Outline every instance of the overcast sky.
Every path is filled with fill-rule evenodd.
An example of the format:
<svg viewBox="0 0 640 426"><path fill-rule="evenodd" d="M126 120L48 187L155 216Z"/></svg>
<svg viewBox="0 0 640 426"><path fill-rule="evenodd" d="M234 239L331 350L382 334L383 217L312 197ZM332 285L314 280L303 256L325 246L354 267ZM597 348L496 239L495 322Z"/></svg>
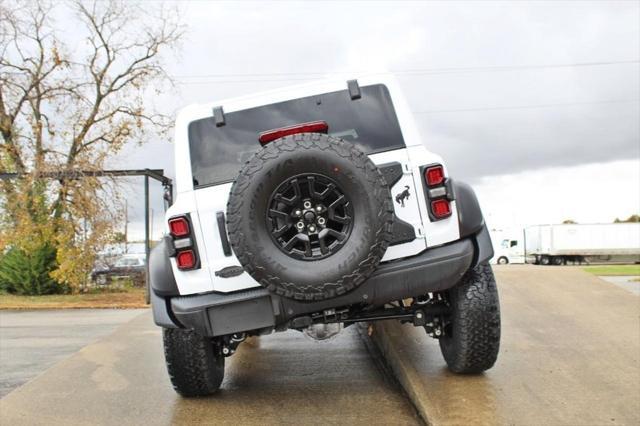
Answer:
<svg viewBox="0 0 640 426"><path fill-rule="evenodd" d="M496 228L558 222L570 218L580 222L606 222L640 212L640 2L503 2L321 2L232 2L180 2L188 37L168 67L177 82L176 90L155 101L170 110L195 102L206 102L299 83L343 72L347 76L386 70L396 73L412 107L427 148L444 156L453 177L475 185L490 226ZM159 141L127 150L118 160L117 167L164 168L173 175L173 146L167 141ZM142 215L140 197L132 197L131 219L135 228ZM154 203L159 234L161 203Z"/></svg>

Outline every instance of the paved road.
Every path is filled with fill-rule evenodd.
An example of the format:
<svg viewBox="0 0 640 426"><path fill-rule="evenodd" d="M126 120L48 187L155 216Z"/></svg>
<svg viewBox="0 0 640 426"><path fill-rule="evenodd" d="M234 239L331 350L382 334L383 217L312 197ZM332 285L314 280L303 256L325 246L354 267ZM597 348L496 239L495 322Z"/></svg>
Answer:
<svg viewBox="0 0 640 426"><path fill-rule="evenodd" d="M387 336L385 342L395 355L389 359L399 360L396 370L405 373L407 390L416 397L416 405L424 411L431 425L640 425L640 298L621 288L573 267L549 267L529 265L495 267L501 300L502 332L501 350L496 365L483 376L458 376L447 372L436 341L425 337L424 331L408 326L380 325L377 336Z"/></svg>
<svg viewBox="0 0 640 426"><path fill-rule="evenodd" d="M117 326L130 320L145 310L122 310L84 309L82 310L8 311L0 310L0 398L44 371L59 361L69 356L88 344L112 333Z"/></svg>
<svg viewBox="0 0 640 426"><path fill-rule="evenodd" d="M120 328L107 338L88 346L0 400L0 417L2 424L40 424L44 425L71 424L113 425L132 424L254 424L259 425L282 424L374 424L414 425L421 423L413 407L393 382L380 372L363 339L353 327L348 329L332 341L321 343L308 340L299 332L281 333L263 337L241 345L238 352L229 359L222 391L212 398L186 400L177 396L171 387L164 366L160 331L152 323L150 313L144 313Z"/></svg>
<svg viewBox="0 0 640 426"><path fill-rule="evenodd" d="M628 291L637 296L640 296L640 276L600 276L599 278L616 285Z"/></svg>
<svg viewBox="0 0 640 426"><path fill-rule="evenodd" d="M357 331L351 328L334 340L325 344L309 341L297 332L274 334L241 346L237 354L230 358L222 392L213 398L182 400L171 389L164 367L159 330L152 325L149 313L143 313L105 338L88 346L0 400L1 424L184 424L205 423L228 424L419 424L414 410L402 393L380 372ZM616 286L571 267L509 266L496 268L503 312L503 339L499 361L493 369L481 376L457 376L447 372L435 341L424 338L424 331L408 326L397 327L391 341L412 369L412 385L429 405L428 421L436 425L500 424L513 425L640 425L640 298Z"/></svg>

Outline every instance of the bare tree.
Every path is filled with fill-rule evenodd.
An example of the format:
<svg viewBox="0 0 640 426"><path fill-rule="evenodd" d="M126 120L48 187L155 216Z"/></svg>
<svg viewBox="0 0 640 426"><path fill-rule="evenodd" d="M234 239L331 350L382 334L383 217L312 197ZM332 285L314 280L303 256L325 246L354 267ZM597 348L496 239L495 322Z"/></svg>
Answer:
<svg viewBox="0 0 640 426"><path fill-rule="evenodd" d="M5 226L0 229L0 249L9 244L53 243L59 249L59 278L75 284L90 266L91 252L104 243L111 230L113 202L104 196L115 191L105 190L106 181L95 178L46 180L46 174L53 171L100 170L126 143L143 141L149 133L162 133L169 126L169 117L154 111L145 100L170 80L163 67L162 54L179 43L182 33L174 11L122 1L96 1L89 3L77 0L61 5L40 1L0 2L0 135L0 171L24 174L22 179L2 182L1 204L3 208L1 220L12 227L10 234Z"/></svg>

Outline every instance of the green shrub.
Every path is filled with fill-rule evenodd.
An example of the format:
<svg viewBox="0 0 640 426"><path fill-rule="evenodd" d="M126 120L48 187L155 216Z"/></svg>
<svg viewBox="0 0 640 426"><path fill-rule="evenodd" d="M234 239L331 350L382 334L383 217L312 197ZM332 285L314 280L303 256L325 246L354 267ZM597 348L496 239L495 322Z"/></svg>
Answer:
<svg viewBox="0 0 640 426"><path fill-rule="evenodd" d="M0 290L9 293L21 295L38 295L68 293L70 289L68 286L60 284L51 277L50 273L57 268L56 253L56 249L49 244L45 244L29 252L13 247L0 257Z"/></svg>

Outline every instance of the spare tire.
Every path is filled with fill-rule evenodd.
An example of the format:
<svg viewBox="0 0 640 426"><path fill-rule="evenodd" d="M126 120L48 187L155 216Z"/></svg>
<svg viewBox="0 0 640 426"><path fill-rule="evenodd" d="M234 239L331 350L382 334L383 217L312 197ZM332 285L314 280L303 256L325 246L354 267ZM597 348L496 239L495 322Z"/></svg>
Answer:
<svg viewBox="0 0 640 426"><path fill-rule="evenodd" d="M322 300L337 297L359 286L373 273L382 258L391 239L394 214L390 191L384 177L367 155L352 144L340 139L317 133L303 133L278 139L258 151L243 167L231 188L227 209L227 224L230 244L244 269L259 283L277 295L303 301Z"/></svg>

